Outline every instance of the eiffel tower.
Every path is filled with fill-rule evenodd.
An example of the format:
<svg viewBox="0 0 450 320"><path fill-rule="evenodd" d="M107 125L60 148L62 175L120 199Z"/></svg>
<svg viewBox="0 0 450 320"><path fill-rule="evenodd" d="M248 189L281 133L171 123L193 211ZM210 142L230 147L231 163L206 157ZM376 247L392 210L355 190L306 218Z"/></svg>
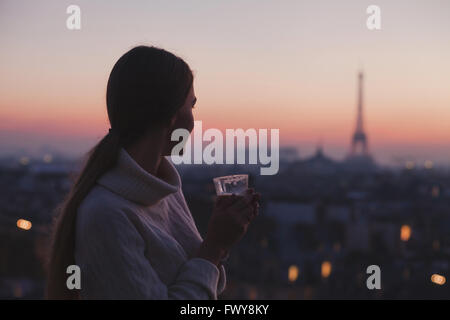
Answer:
<svg viewBox="0 0 450 320"><path fill-rule="evenodd" d="M363 79L364 77L362 72L359 72L358 77L358 95L357 116L356 127L355 131L353 135L351 149L351 156L356 156L361 155L366 156L368 153L368 148L367 137L364 131L363 124Z"/></svg>
<svg viewBox="0 0 450 320"><path fill-rule="evenodd" d="M362 70L358 74L358 91L357 112L356 127L354 133L352 137L350 154L347 159L352 165L356 165L360 167L373 167L374 163L372 158L369 153L368 146L367 136L364 130L363 119L363 84L364 76Z"/></svg>

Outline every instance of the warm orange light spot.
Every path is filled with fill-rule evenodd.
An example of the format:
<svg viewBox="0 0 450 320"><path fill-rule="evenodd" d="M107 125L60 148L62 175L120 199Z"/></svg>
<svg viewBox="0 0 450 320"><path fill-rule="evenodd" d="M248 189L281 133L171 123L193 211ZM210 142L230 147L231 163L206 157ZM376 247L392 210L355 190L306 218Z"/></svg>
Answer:
<svg viewBox="0 0 450 320"><path fill-rule="evenodd" d="M21 298L23 295L23 289L21 285L19 284L17 284L13 286L13 296L16 298Z"/></svg>
<svg viewBox="0 0 450 320"><path fill-rule="evenodd" d="M31 229L32 225L33 224L29 221L24 219L18 219L17 222L17 227L24 230L28 230Z"/></svg>
<svg viewBox="0 0 450 320"><path fill-rule="evenodd" d="M249 301L250 300L256 300L258 296L258 292L256 288L251 287L248 292Z"/></svg>
<svg viewBox="0 0 450 320"><path fill-rule="evenodd" d="M439 187L437 186L433 186L431 190L431 193L432 197L436 198L439 197L440 191Z"/></svg>
<svg viewBox="0 0 450 320"><path fill-rule="evenodd" d="M410 276L410 270L407 268L406 267L403 271L403 277L405 280L409 280Z"/></svg>
<svg viewBox="0 0 450 320"><path fill-rule="evenodd" d="M19 159L20 164L24 165L24 166L29 164L30 160L28 157L24 156Z"/></svg>
<svg viewBox="0 0 450 320"><path fill-rule="evenodd" d="M431 277L431 281L436 284L440 285L444 285L446 281L446 278L444 276L437 274L433 274Z"/></svg>
<svg viewBox="0 0 450 320"><path fill-rule="evenodd" d="M439 250L440 246L440 244L439 240L434 240L432 244L433 249L435 250Z"/></svg>
<svg viewBox="0 0 450 320"><path fill-rule="evenodd" d="M411 229L409 225L402 225L400 233L400 237L402 241L408 241L410 239L411 235Z"/></svg>
<svg viewBox="0 0 450 320"><path fill-rule="evenodd" d="M410 170L414 168L415 166L415 165L414 161L406 161L405 166L406 169Z"/></svg>
<svg viewBox="0 0 450 320"><path fill-rule="evenodd" d="M268 242L267 238L263 238L260 243L262 248L267 248L268 246Z"/></svg>
<svg viewBox="0 0 450 320"><path fill-rule="evenodd" d="M332 266L330 262L329 261L325 261L322 263L321 270L321 274L323 278L328 278L330 275L332 270Z"/></svg>
<svg viewBox="0 0 450 320"><path fill-rule="evenodd" d="M294 265L291 265L288 270L288 278L290 282L294 282L296 281L298 277L299 271L298 267Z"/></svg>
<svg viewBox="0 0 450 320"><path fill-rule="evenodd" d="M333 249L335 252L339 252L341 250L341 246L340 243L334 243L333 248Z"/></svg>
<svg viewBox="0 0 450 320"><path fill-rule="evenodd" d="M432 169L433 167L433 162L430 160L426 160L424 163L424 167L427 169Z"/></svg>
<svg viewBox="0 0 450 320"><path fill-rule="evenodd" d="M50 154L45 154L43 157L43 161L46 163L51 163L53 160L53 156Z"/></svg>

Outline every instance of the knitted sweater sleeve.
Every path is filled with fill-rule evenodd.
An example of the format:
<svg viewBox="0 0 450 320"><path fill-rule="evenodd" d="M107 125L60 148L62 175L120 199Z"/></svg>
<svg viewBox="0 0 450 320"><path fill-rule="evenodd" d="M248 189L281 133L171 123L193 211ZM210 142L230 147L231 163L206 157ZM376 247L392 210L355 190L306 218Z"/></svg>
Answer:
<svg viewBox="0 0 450 320"><path fill-rule="evenodd" d="M147 258L144 254L145 244L137 229L124 212L117 210L113 212L100 208L91 207L87 210L80 210L77 220L76 261L81 270L81 297L85 299L205 299L217 299L217 290L220 272L214 264L204 259L194 258L186 261L181 267L175 280L169 285L163 283Z"/></svg>

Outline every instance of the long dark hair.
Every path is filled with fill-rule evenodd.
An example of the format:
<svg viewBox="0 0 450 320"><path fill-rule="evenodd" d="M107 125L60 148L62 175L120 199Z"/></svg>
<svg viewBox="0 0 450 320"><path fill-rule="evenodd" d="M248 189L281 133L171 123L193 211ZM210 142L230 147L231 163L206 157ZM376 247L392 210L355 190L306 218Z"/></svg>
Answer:
<svg viewBox="0 0 450 320"><path fill-rule="evenodd" d="M47 298L52 299L75 299L79 298L77 290L68 290L66 286L66 267L75 264L74 250L75 250L76 223L77 209L95 184L98 178L113 167L116 163L120 149L136 141L150 130L155 130L169 124L170 120L184 103L190 91L193 81L193 75L191 69L182 59L167 51L156 47L138 46L125 53L115 64L109 76L106 95L107 111L111 129L89 153L85 166L77 178L65 201L58 210L53 231L52 244L48 265Z"/></svg>

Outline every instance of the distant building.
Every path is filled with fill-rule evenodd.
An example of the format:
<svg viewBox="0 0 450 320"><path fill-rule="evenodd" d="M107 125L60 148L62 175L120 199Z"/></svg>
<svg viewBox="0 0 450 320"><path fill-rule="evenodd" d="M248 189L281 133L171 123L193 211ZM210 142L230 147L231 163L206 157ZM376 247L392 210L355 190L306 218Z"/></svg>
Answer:
<svg viewBox="0 0 450 320"><path fill-rule="evenodd" d="M292 147L281 147L279 151L280 161L287 162L291 162L295 161L299 159L298 151L296 148Z"/></svg>
<svg viewBox="0 0 450 320"><path fill-rule="evenodd" d="M266 207L264 209L264 215L273 219L276 224L276 232L275 236L276 240L279 245L279 254L282 262L290 263L295 262L300 263L301 259L301 252L298 239L298 226L303 225L313 227L316 223L316 214L315 205L309 204L304 204L292 202L276 202L272 201L267 203Z"/></svg>
<svg viewBox="0 0 450 320"><path fill-rule="evenodd" d="M336 161L324 154L322 147L318 146L315 154L310 157L292 163L289 169L292 173L304 173L322 175L327 175L336 173L339 170L340 166L339 162Z"/></svg>
<svg viewBox="0 0 450 320"><path fill-rule="evenodd" d="M369 226L366 220L360 220L347 224L347 233L346 237L347 247L350 250L356 250L366 252L369 250Z"/></svg>

